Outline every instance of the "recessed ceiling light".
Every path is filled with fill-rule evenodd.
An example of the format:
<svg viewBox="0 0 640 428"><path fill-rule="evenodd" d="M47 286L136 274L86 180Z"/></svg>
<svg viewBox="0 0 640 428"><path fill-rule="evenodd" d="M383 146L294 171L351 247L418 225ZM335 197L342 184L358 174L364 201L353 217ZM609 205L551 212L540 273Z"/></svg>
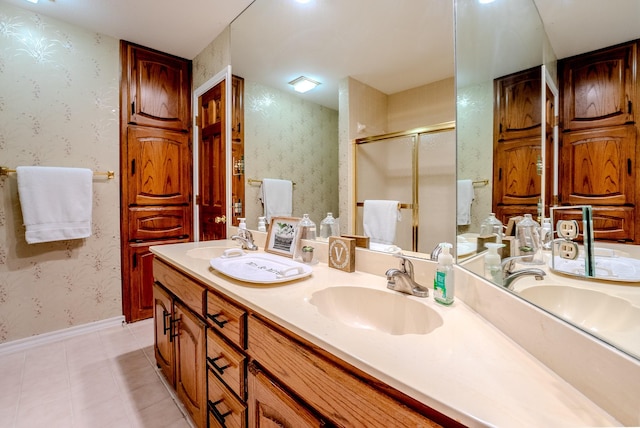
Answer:
<svg viewBox="0 0 640 428"><path fill-rule="evenodd" d="M477 1L481 4L488 4L493 2L496 0L479 0Z"/></svg>
<svg viewBox="0 0 640 428"><path fill-rule="evenodd" d="M38 3L38 0L25 0L31 3L35 3L34 4Z"/></svg>
<svg viewBox="0 0 640 428"><path fill-rule="evenodd" d="M318 82L303 76L301 76L289 82L290 85L292 85L295 91L300 93L304 93L311 90L321 84Z"/></svg>

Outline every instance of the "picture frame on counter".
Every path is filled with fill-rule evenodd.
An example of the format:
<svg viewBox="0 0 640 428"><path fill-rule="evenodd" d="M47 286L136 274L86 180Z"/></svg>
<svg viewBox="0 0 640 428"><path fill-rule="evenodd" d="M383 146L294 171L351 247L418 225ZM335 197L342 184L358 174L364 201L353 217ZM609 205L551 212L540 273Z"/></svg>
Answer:
<svg viewBox="0 0 640 428"><path fill-rule="evenodd" d="M301 219L296 217L272 217L267 234L267 237L265 247L265 251L271 253L287 257L293 257L295 246L296 229Z"/></svg>

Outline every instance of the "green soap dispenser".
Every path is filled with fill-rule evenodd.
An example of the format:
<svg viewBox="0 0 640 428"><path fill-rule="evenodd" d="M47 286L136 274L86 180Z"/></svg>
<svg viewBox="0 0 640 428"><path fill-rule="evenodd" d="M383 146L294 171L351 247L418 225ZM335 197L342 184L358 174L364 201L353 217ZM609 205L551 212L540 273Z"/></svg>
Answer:
<svg viewBox="0 0 640 428"><path fill-rule="evenodd" d="M438 244L442 250L438 257L438 263L434 280L434 300L439 303L446 305L451 305L454 300L454 281L453 258L449 251L452 247L452 244L446 242Z"/></svg>

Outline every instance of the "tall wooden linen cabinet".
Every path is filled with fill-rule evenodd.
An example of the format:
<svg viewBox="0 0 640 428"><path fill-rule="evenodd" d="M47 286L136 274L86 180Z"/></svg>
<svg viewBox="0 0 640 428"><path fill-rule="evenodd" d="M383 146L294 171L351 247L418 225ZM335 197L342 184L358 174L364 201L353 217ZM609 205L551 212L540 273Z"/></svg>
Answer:
<svg viewBox="0 0 640 428"><path fill-rule="evenodd" d="M558 62L560 84L561 112L560 120L561 134L560 167L560 205L589 205L593 206L594 235L596 239L623 241L640 243L640 237L636 225L639 218L638 191L640 187L638 133L638 101L640 90L637 77L638 67L638 40L565 59ZM580 212L562 212L567 217L580 219Z"/></svg>
<svg viewBox="0 0 640 428"><path fill-rule="evenodd" d="M151 245L192 241L192 182L191 103L191 61L173 56L124 41L120 41L121 79L120 97L121 105L120 129L121 213L121 239L123 310L126 320L130 322L153 316L153 281Z"/></svg>

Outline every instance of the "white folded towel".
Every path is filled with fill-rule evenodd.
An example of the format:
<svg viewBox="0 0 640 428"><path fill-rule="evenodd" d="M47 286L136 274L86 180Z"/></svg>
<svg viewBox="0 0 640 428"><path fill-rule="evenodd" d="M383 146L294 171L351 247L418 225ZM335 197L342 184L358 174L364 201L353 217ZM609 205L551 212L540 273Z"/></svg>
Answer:
<svg viewBox="0 0 640 428"><path fill-rule="evenodd" d="M401 219L399 207L399 201L385 200L364 200L363 221L364 234L369 237L371 242L390 245L395 243L397 222Z"/></svg>
<svg viewBox="0 0 640 428"><path fill-rule="evenodd" d="M18 189L24 224L26 228L25 238L28 244L54 241L85 238L91 236L92 204L92 183L93 174L91 170L78 168L44 167L17 167L17 173Z"/></svg>
<svg viewBox="0 0 640 428"><path fill-rule="evenodd" d="M474 189L472 180L469 179L457 180L457 225L469 225L471 222L471 205L474 199Z"/></svg>
<svg viewBox="0 0 640 428"><path fill-rule="evenodd" d="M290 217L292 214L292 196L293 184L290 180L272 179L265 178L262 181L260 192L260 198L264 207L264 215L268 223L271 223L271 218L281 216Z"/></svg>

